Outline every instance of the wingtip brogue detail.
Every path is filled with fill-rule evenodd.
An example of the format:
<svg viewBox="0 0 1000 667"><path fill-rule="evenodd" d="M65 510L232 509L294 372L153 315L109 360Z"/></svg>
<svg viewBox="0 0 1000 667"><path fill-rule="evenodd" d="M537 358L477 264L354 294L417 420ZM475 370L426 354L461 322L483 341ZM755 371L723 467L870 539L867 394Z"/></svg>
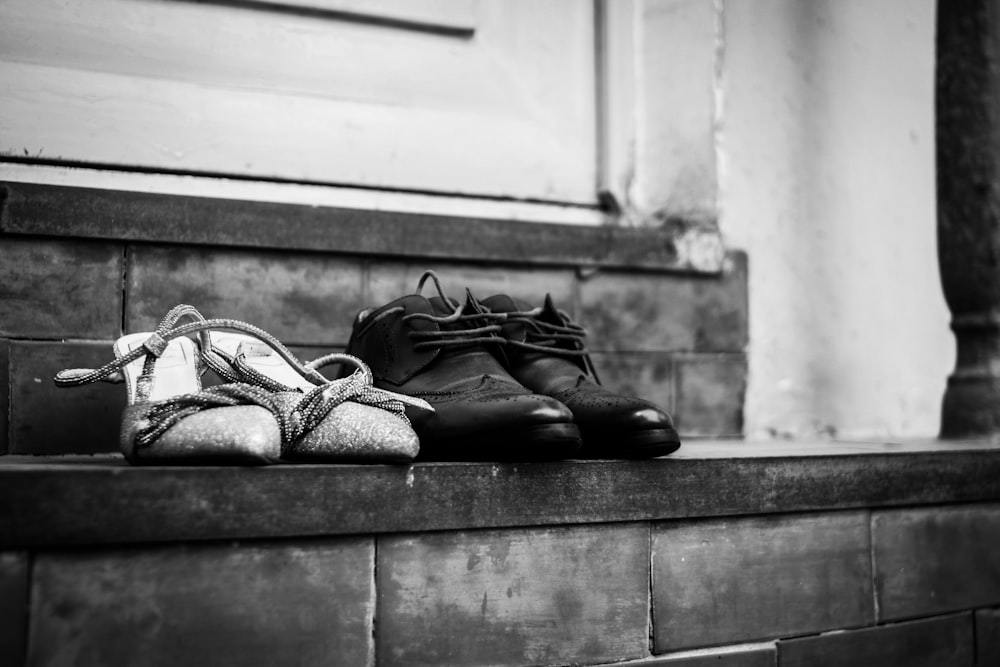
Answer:
<svg viewBox="0 0 1000 667"><path fill-rule="evenodd" d="M479 303L494 314L507 344L503 359L505 367L515 379L532 391L553 397L569 407L580 430L583 441L580 456L587 458L645 458L669 454L680 447L680 439L669 415L649 401L615 394L601 385L596 371L583 343L584 330L556 308L550 295L546 295L542 306L534 307L505 295L493 295Z"/></svg>

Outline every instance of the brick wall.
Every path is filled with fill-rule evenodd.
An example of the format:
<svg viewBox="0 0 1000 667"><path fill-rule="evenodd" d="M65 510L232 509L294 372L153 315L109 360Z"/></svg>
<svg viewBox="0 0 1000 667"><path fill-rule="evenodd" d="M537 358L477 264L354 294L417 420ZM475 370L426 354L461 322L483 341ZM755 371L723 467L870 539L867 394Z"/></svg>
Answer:
<svg viewBox="0 0 1000 667"><path fill-rule="evenodd" d="M235 317L265 328L307 359L345 345L353 318L362 307L380 304L414 290L420 273L430 267L439 272L449 292L460 298L468 285L479 298L501 291L536 302L549 291L558 305L591 330L589 345L603 380L623 392L649 398L673 413L683 436L728 436L741 434L746 368L744 349L747 342L746 258L738 253L728 257L722 276L636 271L617 266L584 273L573 266L521 262L409 257L176 243L147 243L0 233L0 372L4 373L1 452L20 454L91 453L117 450L118 417L124 404L124 389L107 384L62 391L51 384L54 372L67 367L95 367L112 359L110 343L124 332L150 330L172 305L189 302L209 317Z"/></svg>
<svg viewBox="0 0 1000 667"><path fill-rule="evenodd" d="M815 665L964 667L995 665L1000 651L1000 504L989 502L953 506L839 511L684 520L352 536L316 539L9 551L0 554L0 645L15 665L79 665L241 664L513 665L630 664L761 666Z"/></svg>

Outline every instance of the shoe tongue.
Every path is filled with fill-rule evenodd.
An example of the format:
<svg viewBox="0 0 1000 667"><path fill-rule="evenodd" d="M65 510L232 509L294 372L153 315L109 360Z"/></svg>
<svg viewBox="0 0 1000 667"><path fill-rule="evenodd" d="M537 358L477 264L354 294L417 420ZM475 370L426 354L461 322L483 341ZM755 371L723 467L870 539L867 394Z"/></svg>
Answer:
<svg viewBox="0 0 1000 667"><path fill-rule="evenodd" d="M529 312L536 310L532 305L525 301L513 298L503 294L498 294L484 299L483 304L494 313ZM565 322L555 306L550 294L546 294L542 305L533 317L535 320L559 326L564 326ZM511 320L502 324L506 338L521 341L526 340L527 325L523 321Z"/></svg>
<svg viewBox="0 0 1000 667"><path fill-rule="evenodd" d="M480 303L489 311L500 314L532 310L530 304L515 299L505 294L497 294L483 299ZM510 340L523 342L526 338L526 325L522 322L510 320L503 320L501 324L504 337Z"/></svg>
<svg viewBox="0 0 1000 667"><path fill-rule="evenodd" d="M485 343L478 341L466 341L465 343L442 347L436 351L438 360L453 360L457 358L488 358L492 360L492 356L488 350ZM448 317L453 316L460 302L452 298L431 297L426 300L431 314L440 317ZM465 331L471 328L477 328L488 324L485 320L463 318L452 322L441 322L435 323L441 331ZM482 309L471 295L467 295L467 300L461 311L462 315L476 315L482 313ZM496 374L497 368L488 368L487 374ZM478 337L486 334L469 333L468 337ZM465 337L459 336L451 340L460 341ZM495 365L495 361L490 362Z"/></svg>
<svg viewBox="0 0 1000 667"><path fill-rule="evenodd" d="M501 313L530 310L531 306L525 302L516 300L505 294L498 294L485 298L481 303L491 311L497 313Z"/></svg>
<svg viewBox="0 0 1000 667"><path fill-rule="evenodd" d="M537 309L527 302L501 293L483 300L482 304L495 313L530 312L537 310L538 312L531 316L533 320L561 327L567 323L556 307L550 294L546 294L542 305ZM565 373L570 374L574 371L582 371L578 378L584 378L589 372L581 357L556 358L544 352L512 349L507 352L522 361L550 357L547 363L556 365ZM511 341L528 342L528 325L522 320L517 318L504 321L502 327L504 337ZM553 355L558 355L557 349L575 349L571 344L556 340L552 344Z"/></svg>
<svg viewBox="0 0 1000 667"><path fill-rule="evenodd" d="M525 312L530 312L536 308L529 303L504 294L497 294L483 300L482 304L494 313ZM559 325L563 324L562 318L554 304L550 294L546 294L539 313L536 317L550 323Z"/></svg>
<svg viewBox="0 0 1000 667"><path fill-rule="evenodd" d="M547 293L538 318L543 321L561 326L565 325L563 318L554 304L550 294Z"/></svg>

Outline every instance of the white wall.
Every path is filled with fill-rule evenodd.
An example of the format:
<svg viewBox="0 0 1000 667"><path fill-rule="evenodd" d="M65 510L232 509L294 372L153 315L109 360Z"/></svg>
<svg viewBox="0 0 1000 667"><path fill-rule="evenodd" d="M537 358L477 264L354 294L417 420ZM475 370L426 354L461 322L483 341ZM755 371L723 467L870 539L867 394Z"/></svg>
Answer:
<svg viewBox="0 0 1000 667"><path fill-rule="evenodd" d="M836 435L843 437L935 436L939 425L941 396L954 360L954 344L940 286L936 251L933 102L934 1L922 0L725 0L721 124L718 135L722 230L729 246L747 250L750 260L750 337L746 432L749 437Z"/></svg>
<svg viewBox="0 0 1000 667"><path fill-rule="evenodd" d="M746 250L750 258L750 372L745 424L748 436L838 434L844 436L928 436L936 434L945 379L953 364L954 344L940 287L936 256L932 96L934 0L642 0L641 8L639 82L638 205L653 211L663 207L690 218L714 214L714 170L719 169L721 226L729 246ZM50 65L64 51L41 48L14 27L42 25L31 17L44 9L62 17L64 3L52 0L40 5L25 0L1 6L12 41L0 39L0 70L16 73ZM71 36L57 45L76 54L120 53L115 40L136 38L134 31L95 34L63 20ZM100 172L96 177L104 186L191 188L190 179L128 175L130 186ZM7 177L64 182L87 172L0 165ZM315 203L332 196L310 187L269 185L266 197L307 197ZM260 53L252 33L236 31L227 37L250 54ZM162 3L141 10L176 9L204 28L194 15L218 10L207 7L168 7ZM12 139L11 150L29 150L17 132L0 133ZM54 150L49 132L29 151ZM358 182L352 176L311 176L311 180ZM496 161L482 160L488 180L496 180ZM428 206L429 198L404 202L404 210ZM48 85L38 78L20 77L19 85ZM133 67L132 60L113 57L113 67ZM553 51L548 37L535 45L544 52ZM74 140L83 136L72 122L67 136ZM26 122L24 131L37 134L38 123ZM103 0L103 6L129 5L121 0ZM535 4L523 1L516 6L536 12ZM528 204L501 202L504 216L510 207ZM316 40L330 49L344 42ZM403 176L420 176L425 172L404 169ZM568 144L593 145L589 137ZM120 143L99 142L121 152ZM293 151L288 158L297 165L301 157ZM333 164L321 150L321 165ZM427 156L413 151L422 165ZM721 31L715 21L722 8ZM191 70L207 77L203 66ZM454 55L449 45L441 57Z"/></svg>

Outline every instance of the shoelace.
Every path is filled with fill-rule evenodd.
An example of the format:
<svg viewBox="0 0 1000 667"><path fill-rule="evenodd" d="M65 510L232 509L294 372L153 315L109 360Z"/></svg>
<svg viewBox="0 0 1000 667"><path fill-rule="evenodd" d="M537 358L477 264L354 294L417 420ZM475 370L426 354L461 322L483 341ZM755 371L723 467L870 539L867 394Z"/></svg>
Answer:
<svg viewBox="0 0 1000 667"><path fill-rule="evenodd" d="M503 313L488 311L484 317L497 321L521 324L525 327L525 341L513 340L505 337L504 344L522 350L538 352L571 358L581 358L587 371L599 385L600 380L589 354L585 347L584 340L587 334L584 328L572 322L568 314L560 310L555 311L561 323L556 324L539 319L544 309L540 306L527 311L510 311ZM568 343L568 347L560 345L561 341Z"/></svg>
<svg viewBox="0 0 1000 667"><path fill-rule="evenodd" d="M487 343L573 358L581 358L587 371L596 382L600 384L599 376L583 341L586 335L586 329L573 323L566 312L556 310L560 325L539 320L543 308L539 307L526 311L515 311L500 313L491 311L476 300L467 292L467 301L477 312L465 315L463 306L457 302L451 315L439 316L422 313L414 313L403 317L404 322L414 319L422 319L441 325L469 322L480 326L464 327L460 330L408 331L408 337L419 340L413 346L415 350L463 346ZM418 282L415 294L420 294L427 280L432 279L439 296L444 303L453 303L444 292L439 278L433 270L424 271ZM515 322L525 325L526 341L509 340L501 335L502 327L500 323ZM369 326L381 319L406 310L401 305L382 312L370 321ZM559 342L568 342L569 346L560 346Z"/></svg>
<svg viewBox="0 0 1000 667"><path fill-rule="evenodd" d="M526 341L506 340L506 344L522 349L544 352L564 356L583 356L587 354L583 340L587 334L585 329L571 322L567 314L561 311L557 311L563 323L559 325L539 320L543 307L537 307L528 311L512 311L504 313L488 313L487 317L525 325ZM568 341L573 349L558 346L559 341Z"/></svg>
<svg viewBox="0 0 1000 667"><path fill-rule="evenodd" d="M387 410L409 423L403 402L374 387L370 369L356 357L340 353L330 354L303 366L282 343L262 329L238 320L226 319L206 319L192 306L182 304L171 309L143 345L97 369L68 369L57 374L55 381L59 387L77 386L102 380L119 381L124 367L141 358L145 358L142 372L137 381L136 402L145 402L150 394L155 375L155 363L172 339L198 333L202 346L201 359L225 379L237 377L228 358L212 348L208 331L212 329L231 329L252 335L270 346L303 377L318 384L291 407L277 398L274 389L238 381L149 403L151 410L136 437L136 447L149 446L169 428L191 414L210 408L241 405L257 405L271 411L278 423L282 441L282 453L327 416L331 410L347 400ZM316 367L335 362L355 365L358 370L347 378L331 381L317 371ZM181 326L174 326L183 317L191 317L194 322Z"/></svg>
<svg viewBox="0 0 1000 667"><path fill-rule="evenodd" d="M463 314L464 307L460 303L456 303L450 315L435 315L424 313L413 313L402 317L404 322L415 320L427 320L438 325L440 329L432 331L408 331L407 336L417 341L413 346L414 350L449 348L482 344L504 344L504 339L500 336L501 328L499 324L482 324L491 314L484 308L478 306L479 313ZM420 294L427 279L432 279L443 303L451 305L452 301L444 292L439 279L434 271L428 270L419 279L416 294ZM401 305L382 312L372 320L369 326L381 319L406 310ZM459 324L462 328L454 330L444 330L443 325ZM477 303L472 299L467 299L471 303Z"/></svg>
<svg viewBox="0 0 1000 667"><path fill-rule="evenodd" d="M185 317L193 318L198 323L206 320L193 306L182 304L171 309L143 345L97 369L66 369L57 373L54 379L55 384L60 387L68 387L79 386L98 381L117 383L124 381L123 368L141 358L145 357L143 369L137 382L136 398L143 399L150 393L152 372L156 361L166 349L169 340L175 336L170 335L176 322ZM203 346L211 347L206 331L200 338Z"/></svg>
<svg viewBox="0 0 1000 667"><path fill-rule="evenodd" d="M229 329L249 334L267 344L306 379L317 384L326 384L329 380L312 367L301 364L283 344L265 331L253 325L237 320L224 318L207 320L192 306L181 304L171 309L164 317L142 346L97 369L68 369L56 374L55 385L62 387L78 386L98 381L119 382L123 380L121 369L140 358L144 358L143 369L137 381L136 400L145 400L149 395L156 361L164 352L171 339L198 333L200 343L199 360L229 382L239 382L243 379L236 373L234 360L212 346L209 331L213 329ZM188 325L176 326L177 322L186 317L193 319ZM199 374L204 373L204 368L198 368Z"/></svg>

